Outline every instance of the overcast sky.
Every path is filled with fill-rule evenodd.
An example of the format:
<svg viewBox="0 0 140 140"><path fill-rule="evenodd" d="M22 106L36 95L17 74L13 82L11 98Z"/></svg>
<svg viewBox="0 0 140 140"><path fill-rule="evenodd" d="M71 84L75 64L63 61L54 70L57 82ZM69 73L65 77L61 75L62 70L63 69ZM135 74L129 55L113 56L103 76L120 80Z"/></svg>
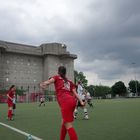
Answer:
<svg viewBox="0 0 140 140"><path fill-rule="evenodd" d="M0 0L0 40L26 44L33 45L39 45L43 43L49 43L54 42L63 43L67 45L70 52L78 55L78 59L75 62L75 69L84 73L90 84L97 85L101 84L111 86L116 82L122 80L127 87L128 82L135 79L140 80L140 0Z"/></svg>

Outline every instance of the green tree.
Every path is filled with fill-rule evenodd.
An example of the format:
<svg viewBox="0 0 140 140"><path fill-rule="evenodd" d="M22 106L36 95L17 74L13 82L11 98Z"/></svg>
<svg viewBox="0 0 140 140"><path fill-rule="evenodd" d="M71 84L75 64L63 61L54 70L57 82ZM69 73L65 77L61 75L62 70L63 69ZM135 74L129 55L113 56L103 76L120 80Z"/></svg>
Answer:
<svg viewBox="0 0 140 140"><path fill-rule="evenodd" d="M132 80L128 83L130 92L136 93L136 89L137 87L137 92L140 93L140 82L136 80L137 81L134 80Z"/></svg>
<svg viewBox="0 0 140 140"><path fill-rule="evenodd" d="M111 90L111 88L107 86L99 85L100 86L97 85L95 86L94 87L94 92L96 93L94 93L96 97L101 97L105 98L107 94L110 94Z"/></svg>
<svg viewBox="0 0 140 140"><path fill-rule="evenodd" d="M117 93L119 96L125 96L127 92L125 84L121 81L117 82L113 85L111 89L112 89L112 93L114 97Z"/></svg>
<svg viewBox="0 0 140 140"><path fill-rule="evenodd" d="M74 80L76 85L78 81L81 81L83 86L86 88L88 83L88 79L87 81L86 77L83 72L79 72L75 70L74 73Z"/></svg>

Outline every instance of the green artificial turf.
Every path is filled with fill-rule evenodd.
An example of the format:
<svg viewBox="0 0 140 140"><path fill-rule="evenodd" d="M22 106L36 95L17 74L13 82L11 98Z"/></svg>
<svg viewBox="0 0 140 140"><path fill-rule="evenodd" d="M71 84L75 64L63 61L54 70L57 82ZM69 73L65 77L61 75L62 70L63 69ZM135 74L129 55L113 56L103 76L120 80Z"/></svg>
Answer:
<svg viewBox="0 0 140 140"><path fill-rule="evenodd" d="M78 135L79 140L135 140L139 140L140 138L140 99L112 99L108 100L94 100L94 109L87 106L90 119L88 120L83 120L83 112L81 108L79 111L78 118L74 122L74 127ZM59 134L61 123L61 118L59 108L56 102L46 102L46 106L38 107L39 103L17 103L17 107L16 111L15 120L13 121L6 121L7 111L7 104L0 104L0 122L4 123L41 138L44 140L59 140ZM0 125L0 139L7 140L27 140L27 137L7 128ZM66 140L69 140L68 135Z"/></svg>

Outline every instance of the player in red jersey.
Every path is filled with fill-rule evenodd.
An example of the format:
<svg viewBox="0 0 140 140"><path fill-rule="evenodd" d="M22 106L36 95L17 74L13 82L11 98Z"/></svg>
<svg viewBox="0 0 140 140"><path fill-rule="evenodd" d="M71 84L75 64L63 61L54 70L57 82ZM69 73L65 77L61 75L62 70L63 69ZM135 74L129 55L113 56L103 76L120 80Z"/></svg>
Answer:
<svg viewBox="0 0 140 140"><path fill-rule="evenodd" d="M84 105L84 103L79 97L77 93L74 85L72 81L68 80L66 77L66 68L64 66L60 66L58 69L58 75L54 76L48 80L41 83L40 82L40 86L43 88L45 88L49 85L53 83L54 83L55 87L57 100L60 107L62 118L62 123L60 135L60 140L64 140L67 132L68 132L70 139L71 140L78 140L78 138L72 123L74 119L73 115L75 107L76 107L76 99L78 99L80 101L81 105Z"/></svg>
<svg viewBox="0 0 140 140"><path fill-rule="evenodd" d="M8 120L13 120L12 115L13 104L13 100L15 93L16 88L15 85L12 85L9 89L7 93L7 98L8 96L7 100L8 106Z"/></svg>

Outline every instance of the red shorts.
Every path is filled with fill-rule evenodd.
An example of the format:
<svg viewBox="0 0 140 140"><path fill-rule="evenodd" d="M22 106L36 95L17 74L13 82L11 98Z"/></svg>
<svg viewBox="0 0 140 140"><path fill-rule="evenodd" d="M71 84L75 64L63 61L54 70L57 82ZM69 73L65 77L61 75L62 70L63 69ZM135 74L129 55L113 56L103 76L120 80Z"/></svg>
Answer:
<svg viewBox="0 0 140 140"><path fill-rule="evenodd" d="M64 100L62 100L64 101L60 103L61 113L63 121L64 122L72 122L74 119L74 115L73 117L74 110L76 106L76 101L74 97L70 97L72 98L68 98Z"/></svg>
<svg viewBox="0 0 140 140"><path fill-rule="evenodd" d="M13 107L13 102L6 102L8 103L8 107Z"/></svg>

